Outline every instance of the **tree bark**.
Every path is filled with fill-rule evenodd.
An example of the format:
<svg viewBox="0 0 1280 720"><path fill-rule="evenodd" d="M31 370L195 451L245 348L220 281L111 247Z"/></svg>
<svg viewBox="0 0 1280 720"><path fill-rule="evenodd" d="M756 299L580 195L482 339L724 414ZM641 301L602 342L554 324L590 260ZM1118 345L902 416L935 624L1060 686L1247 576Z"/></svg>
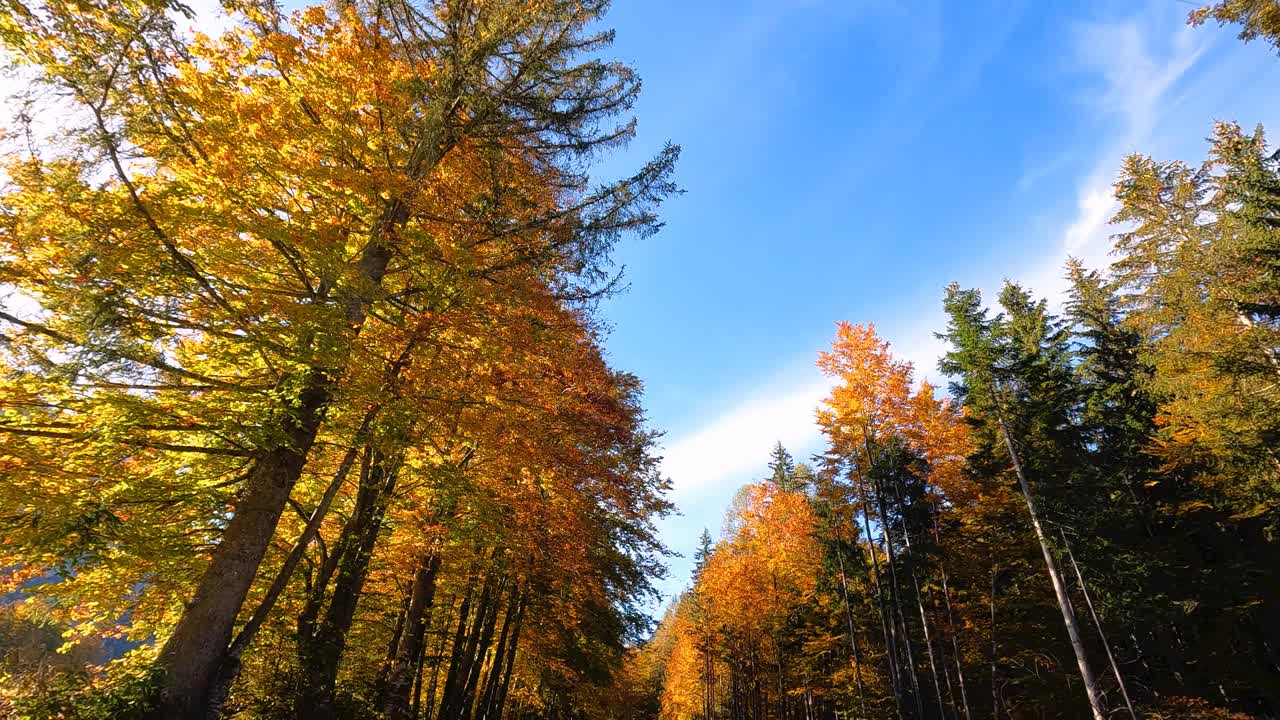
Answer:
<svg viewBox="0 0 1280 720"><path fill-rule="evenodd" d="M869 518L869 501L863 477L860 472L858 476L859 493L861 500L864 525L872 561L872 579L882 626L882 632L884 640L891 687L895 700L895 708L899 720L905 720L902 707L901 682L897 662L897 648L895 640L896 632L891 629L881 584L879 580L880 568Z"/></svg>
<svg viewBox="0 0 1280 720"><path fill-rule="evenodd" d="M439 640L436 647L436 652L431 658L431 682L427 694L427 702L424 720L431 720L435 709L435 698L437 693L440 667L449 638L447 630L451 627L456 597L451 597L448 610L442 618L438 629Z"/></svg>
<svg viewBox="0 0 1280 720"><path fill-rule="evenodd" d="M299 661L302 672L302 685L297 709L300 720L329 720L335 717L336 710L333 703L339 665L368 572L373 550L381 530L388 501L395 485L397 474L396 462L374 448L368 448L365 455L371 459L362 475L353 523L345 529L339 544L343 547L333 550L340 558L332 592L322 621L298 635ZM312 594L317 602L322 602L328 588L318 583Z"/></svg>
<svg viewBox="0 0 1280 720"><path fill-rule="evenodd" d="M1131 720L1137 720L1137 716L1130 698L1122 675L1113 655L1112 650L1099 616L1093 604L1086 584L1079 566L1076 562L1064 532L1062 538L1067 555L1078 581L1081 591L1102 643L1114 676L1117 682Z"/></svg>
<svg viewBox="0 0 1280 720"><path fill-rule="evenodd" d="M441 562L439 554L434 553L420 560L412 583L410 604L406 617L404 636L387 681L387 691L383 706L384 717L388 720L408 720L411 712L410 695L415 675L414 671L424 646L427 619L434 602L436 578Z"/></svg>
<svg viewBox="0 0 1280 720"><path fill-rule="evenodd" d="M991 583L989 599L990 615L990 639L991 653L990 658L991 680L992 706L993 720L999 720L1000 698L998 682L998 655L996 613L996 596L997 578L999 566L996 562L991 565Z"/></svg>
<svg viewBox="0 0 1280 720"><path fill-rule="evenodd" d="M843 548L841 542L838 526L835 531L836 547L840 576L842 595L845 608L846 623L854 662L855 676L860 708L860 720L866 720L867 716L862 669L862 662L849 598L847 578L845 569Z"/></svg>
<svg viewBox="0 0 1280 720"><path fill-rule="evenodd" d="M938 676L938 666L935 659L928 618L923 603L918 576L916 569L917 558L911 543L911 534L905 519L905 503L901 486L895 483L895 497L900 513L904 515L903 528L903 537L909 563L909 571L918 611L922 627L922 632L926 647L927 657L933 681L939 717L944 717L944 707L941 686Z"/></svg>
<svg viewBox="0 0 1280 720"><path fill-rule="evenodd" d="M489 610L493 588L493 577L491 573L486 573L479 599L472 606L470 592L464 604L452 650L450 663L443 690L439 714L439 718L451 720L457 716L460 710L463 693L470 667L470 661Z"/></svg>
<svg viewBox="0 0 1280 720"><path fill-rule="evenodd" d="M1051 581L1077 662L1082 681L1094 720L1104 720L1105 714L1095 675L1088 660L1076 617L1047 537L1043 531L1030 487L1001 410L997 409L997 421L1011 458L1028 511L1031 523L1040 546Z"/></svg>
<svg viewBox="0 0 1280 720"><path fill-rule="evenodd" d="M219 714L229 692L240 670L240 659L249 646L287 585L293 573L308 547L317 534L330 505L349 473L378 408L373 408L366 415L351 446L345 455L320 501L309 517L307 524L293 546L264 597L231 643L208 699L208 716L215 716Z"/></svg>
<svg viewBox="0 0 1280 720"><path fill-rule="evenodd" d="M474 709L475 698L495 629L500 606L500 601L507 581L505 577L497 584L492 601L488 605L487 612L469 659L466 677L458 704L459 716L463 718L470 718Z"/></svg>
<svg viewBox="0 0 1280 720"><path fill-rule="evenodd" d="M515 624L508 647L502 681L494 705L492 720L500 720L503 716L507 696L508 697L521 630L527 602L527 594L522 594L519 603L515 619Z"/></svg>
<svg viewBox="0 0 1280 720"><path fill-rule="evenodd" d="M884 535L889 576L893 613L902 629L902 647L904 651L906 668L914 701L917 718L923 718L923 709L918 680L915 668L910 636L903 611L896 571L896 553L882 485L879 480L873 477L872 484L875 491L881 519L881 528ZM868 462L870 462L870 450L868 446Z"/></svg>
<svg viewBox="0 0 1280 720"><path fill-rule="evenodd" d="M506 647L510 637L515 615L520 602L520 589L517 585L509 597L493 659L490 663L488 674L480 700L480 704L476 714L477 720L484 720L492 716L493 706L496 699L501 679L503 663L505 659Z"/></svg>
<svg viewBox="0 0 1280 720"><path fill-rule="evenodd" d="M967 696L967 692L963 669L962 657L958 645L958 632L950 600L948 576L944 565L940 563L939 567L942 585L942 591L956 670L958 683L965 720L971 720L972 716ZM941 541L937 513L931 510L935 543L941 548Z"/></svg>
<svg viewBox="0 0 1280 720"><path fill-rule="evenodd" d="M210 704L211 695L226 657L234 624L295 483L299 478L331 396L331 382L321 371L308 372L294 408L285 421L285 444L260 456L250 471L241 496L193 596L156 661L164 672L163 687L151 717L157 720L206 717Z"/></svg>

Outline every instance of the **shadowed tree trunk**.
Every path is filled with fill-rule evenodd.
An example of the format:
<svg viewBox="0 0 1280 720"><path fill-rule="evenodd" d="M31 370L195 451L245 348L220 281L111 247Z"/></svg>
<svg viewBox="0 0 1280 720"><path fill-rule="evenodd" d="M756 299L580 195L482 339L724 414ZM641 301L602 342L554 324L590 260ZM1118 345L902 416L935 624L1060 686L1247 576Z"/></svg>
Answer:
<svg viewBox="0 0 1280 720"><path fill-rule="evenodd" d="M1100 618L1094 607L1091 597L1079 566L1076 561L1066 537L1065 531L1062 531L1062 537L1063 545L1075 574L1087 607L1094 622L1114 676L1117 682L1131 720L1137 720L1137 716L1128 693L1123 677L1113 655L1112 651Z"/></svg>
<svg viewBox="0 0 1280 720"><path fill-rule="evenodd" d="M867 542L872 561L871 575L873 583L873 588L880 616L891 687L895 700L896 714L900 720L904 718L902 707L901 682L897 662L897 648L895 640L896 632L892 630L880 580L880 566L871 529L869 514L869 501L862 473L857 473L858 487Z"/></svg>
<svg viewBox="0 0 1280 720"><path fill-rule="evenodd" d="M844 559L844 553L839 531L837 526L835 534L837 555L845 617L854 664L856 685L858 695L860 712L860 720L864 720L868 717L866 705L862 669L862 661L850 601Z"/></svg>
<svg viewBox="0 0 1280 720"><path fill-rule="evenodd" d="M316 583L310 603L318 607L328 594L329 604L320 623L299 622L298 651L302 685L297 710L301 720L330 720L335 714L333 703L338 668L368 571L374 547L383 525L383 520L397 477L396 461L375 448L367 448L354 515L334 549L334 554L339 558L332 593L327 593L327 584ZM307 612L308 617L314 617L314 612Z"/></svg>
<svg viewBox="0 0 1280 720"><path fill-rule="evenodd" d="M388 675L386 695L383 705L383 713L387 720L408 720L412 709L410 697L418 663L423 651L427 622L434 600L436 578L441 562L438 552L420 559L411 585L409 606L406 616L404 633L396 658Z"/></svg>
<svg viewBox="0 0 1280 720"><path fill-rule="evenodd" d="M514 618L520 603L520 591L518 584L509 597L498 641L484 686L476 716L480 720L491 717L502 677L502 671L507 646L512 632Z"/></svg>
<svg viewBox="0 0 1280 720"><path fill-rule="evenodd" d="M890 522L887 513L887 507L881 482L873 476L872 485L875 491L881 520L881 529L884 535L886 550L886 563L889 573L890 596L892 603L891 622L897 622L902 630L902 648L905 655L904 660L912 694L917 718L923 718L923 709L915 667L911 641L902 607L896 570L896 556ZM869 444L866 448L868 463L872 462Z"/></svg>
<svg viewBox="0 0 1280 720"><path fill-rule="evenodd" d="M507 650L501 683L491 711L483 720L500 720L503 716L505 705L510 689L516 655L524 616L528 601L527 593L521 595L514 622L514 626Z"/></svg>

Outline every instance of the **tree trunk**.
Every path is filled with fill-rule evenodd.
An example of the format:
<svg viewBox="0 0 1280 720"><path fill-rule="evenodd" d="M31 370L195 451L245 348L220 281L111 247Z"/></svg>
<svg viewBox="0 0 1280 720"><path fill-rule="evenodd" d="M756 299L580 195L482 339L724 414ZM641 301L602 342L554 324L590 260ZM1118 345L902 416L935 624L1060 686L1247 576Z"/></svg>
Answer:
<svg viewBox="0 0 1280 720"><path fill-rule="evenodd" d="M448 641L448 629L452 626L454 607L456 598L451 596L448 610L439 624L439 640L436 647L436 652L431 658L431 682L427 694L427 703L425 713L425 720L431 720L435 709L435 700L437 693L440 667Z"/></svg>
<svg viewBox="0 0 1280 720"><path fill-rule="evenodd" d="M494 705L492 716L492 720L500 720L503 716L506 699L509 692L523 619L527 603L527 594L522 593L518 606L513 630L506 655L502 681Z"/></svg>
<svg viewBox="0 0 1280 720"><path fill-rule="evenodd" d="M836 544L836 551L839 567L842 594L845 610L847 628L854 662L855 676L860 708L860 720L866 720L867 716L862 669L862 662L849 598L847 578L844 561L844 553L840 538L838 525L835 532Z"/></svg>
<svg viewBox="0 0 1280 720"><path fill-rule="evenodd" d="M905 654L905 662L916 711L916 717L922 719L924 714L909 633L902 607L896 570L896 556L890 522L887 513L887 508L882 485L876 478L871 479L876 494L881 520L881 528L884 535L891 593L895 616L902 630L902 647Z"/></svg>
<svg viewBox="0 0 1280 720"><path fill-rule="evenodd" d="M993 720L999 720L1000 699L998 681L998 657L996 613L996 590L999 565L993 563L991 569L991 583L989 600L990 612L990 636L991 654L990 659L992 704Z"/></svg>
<svg viewBox="0 0 1280 720"><path fill-rule="evenodd" d="M916 569L917 559L911 543L911 535L905 520L905 503L900 484L895 484L895 497L900 513L904 515L903 532L903 538L908 557L910 574L917 607L922 627L922 632L926 647L927 657L933 681L939 717L944 717L944 707L941 686L938 676L938 666L935 659L928 619L923 603L918 576Z"/></svg>
<svg viewBox="0 0 1280 720"><path fill-rule="evenodd" d="M1019 457L1001 411L997 409L997 420L1011 458L1028 511L1031 522L1040 546L1075 656L1094 720L1104 720L1106 714L1103 707L1095 675L1088 660L1076 617L1051 548L1041 525L1032 494Z"/></svg>
<svg viewBox="0 0 1280 720"><path fill-rule="evenodd" d="M942 586L942 591L956 670L958 683L965 720L973 720L967 697L967 692L963 669L962 657L958 644L958 632L950 600L948 576L944 565L940 563L939 567ZM933 515L933 524L935 543L941 548L941 541L936 511Z"/></svg>
<svg viewBox="0 0 1280 720"><path fill-rule="evenodd" d="M458 706L460 718L468 718L472 716L476 693L492 641L504 589L508 581L505 577L499 582L494 594L494 598L488 607L484 622L470 657L466 679Z"/></svg>
<svg viewBox="0 0 1280 720"><path fill-rule="evenodd" d="M313 369L306 376L295 407L284 422L287 443L260 456L251 467L241 496L193 596L156 661L165 674L159 700L150 716L158 720L206 717L212 693L226 659L234 624L291 492L300 475L331 396L331 381L322 373Z"/></svg>
<svg viewBox="0 0 1280 720"><path fill-rule="evenodd" d="M1062 538L1067 555L1078 581L1081 591L1102 643L1114 676L1126 705L1126 709L1132 720L1137 720L1137 716L1128 693L1123 677L1113 655L1112 650L1099 616L1094 607L1087 586L1067 540L1065 532L1062 532Z"/></svg>
<svg viewBox="0 0 1280 720"><path fill-rule="evenodd" d="M356 609L368 572L373 550L382 527L387 504L395 485L397 473L396 462L377 449L368 448L365 456L370 459L361 477L353 523L348 526L334 551L340 559L328 607L322 621L298 637L299 663L302 670L302 686L297 708L300 720L329 720L335 716L333 702L339 665ZM318 602L322 602L328 588L318 583L312 593Z"/></svg>
<svg viewBox="0 0 1280 720"><path fill-rule="evenodd" d="M496 700L501 680L502 670L505 659L507 644L509 640L516 612L520 603L520 589L517 584L509 597L497 644L494 651L494 655L489 668L488 677L485 682L484 689L476 715L478 720L483 720L493 717L493 707Z"/></svg>
<svg viewBox="0 0 1280 720"><path fill-rule="evenodd" d="M268 590L228 648L227 657L218 671L218 676L208 698L208 716L218 716L230 690L240 670L240 659L249 646L286 587L293 573L308 547L317 534L332 501L348 475L378 408L374 408L367 413L354 439L353 445L349 448L317 506L312 512L303 531L298 537Z"/></svg>
<svg viewBox="0 0 1280 720"><path fill-rule="evenodd" d="M421 559L415 573L412 585L409 609L407 613L403 640L387 681L387 693L383 705L383 715L388 720L409 720L411 708L410 697L416 667L423 650L427 621L434 599L436 577L441 561L439 553L433 553L428 557Z"/></svg>
<svg viewBox="0 0 1280 720"><path fill-rule="evenodd" d="M888 619L889 615L885 605L884 595L879 578L880 572L878 559L869 518L869 501L862 474L858 474L859 493L862 503L862 511L867 540L872 562L872 579L882 626L882 630L886 651L891 688L894 695L896 712L899 720L904 720L902 705L901 684L897 661L897 648L895 640L896 632L892 630Z"/></svg>
<svg viewBox="0 0 1280 720"><path fill-rule="evenodd" d="M478 600L474 606L474 613L466 612L462 613L456 635L449 668L444 687L439 714L441 720L452 720L460 716L464 692L470 670L470 664L490 609L494 581L491 573L487 573ZM468 596L468 602L464 604L469 612L472 607ZM474 614L474 619L469 617Z"/></svg>
<svg viewBox="0 0 1280 720"><path fill-rule="evenodd" d="M384 655L384 660L375 682L375 696L378 700L379 706L385 697L386 689L386 682L397 655L400 642L402 638L410 601L410 593L405 591L392 631L392 635Z"/></svg>

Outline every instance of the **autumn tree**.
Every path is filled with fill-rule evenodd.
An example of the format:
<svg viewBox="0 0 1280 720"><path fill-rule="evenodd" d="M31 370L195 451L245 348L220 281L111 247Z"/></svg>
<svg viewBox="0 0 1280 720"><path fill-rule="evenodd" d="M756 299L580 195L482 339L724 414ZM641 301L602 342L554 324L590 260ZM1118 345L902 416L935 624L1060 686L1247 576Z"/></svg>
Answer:
<svg viewBox="0 0 1280 720"><path fill-rule="evenodd" d="M419 431L388 408L411 361L469 339L459 318L531 302L574 303L610 286L605 257L619 236L655 230L654 206L666 193L675 150L667 149L633 178L593 186L581 161L630 137L634 125L624 117L639 87L630 68L597 58L612 36L594 25L606 3L351 3L284 14L273 4L236 4L236 26L221 37L188 39L174 27L178 4L53 2L33 8L14 3L2 24L4 44L72 109L68 145L6 157L3 283L32 308L0 315L8 327L5 433L14 438L12 490L33 499L8 520L21 576L68 566L62 600L142 581L143 585L85 618L106 622L128 611L133 634L160 636L161 716L195 716L216 700L216 687L234 668L232 634L290 502L313 498L315 520L300 531L314 536L330 497L300 485L330 474L338 488L359 457L358 533L339 538L339 580L358 587L407 450ZM342 587L323 624L342 635L356 596ZM61 523L80 532L47 532Z"/></svg>

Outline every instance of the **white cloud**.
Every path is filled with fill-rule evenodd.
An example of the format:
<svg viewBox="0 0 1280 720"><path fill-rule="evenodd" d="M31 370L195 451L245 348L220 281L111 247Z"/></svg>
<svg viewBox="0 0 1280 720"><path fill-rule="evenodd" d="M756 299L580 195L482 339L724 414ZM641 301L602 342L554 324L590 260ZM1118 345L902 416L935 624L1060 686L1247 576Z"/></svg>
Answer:
<svg viewBox="0 0 1280 720"><path fill-rule="evenodd" d="M1103 141L1090 172L1078 186L1076 214L1063 231L1060 254L1050 254L1043 263L1019 275L1027 285L1044 295L1057 296L1067 288L1062 269L1067 255L1079 256L1088 266L1104 266L1110 246L1110 221L1119 207L1112 194L1117 171L1124 156L1149 144L1164 115L1171 111L1170 93L1207 49L1208 38L1181 23L1163 38L1158 36L1162 18L1167 22L1167 11L1118 21L1081 23L1073 31L1075 61L1080 69L1096 76L1101 84L1092 88L1084 106L1093 109L1098 123L1113 128ZM1158 28L1154 33L1143 28Z"/></svg>
<svg viewBox="0 0 1280 720"><path fill-rule="evenodd" d="M675 501L696 500L714 492L717 501L721 499L718 491L731 490L746 479L762 472L773 444L779 441L794 450L811 446L816 431L814 420L816 408L829 391L832 384L812 365L808 370L796 370L782 376L769 385L769 393L753 396L725 410L698 429L680 438L669 446L664 454L663 473L674 481Z"/></svg>
<svg viewBox="0 0 1280 720"><path fill-rule="evenodd" d="M701 509L703 504L721 502L742 483L763 475L774 442L780 442L802 461L821 447L815 412L832 389L832 381L822 375L814 363L817 353L816 349L806 357L807 363L799 364L764 383L765 391L759 391L717 413L704 424L667 445L663 458L663 474L673 480L673 498L687 510ZM880 334L897 340L893 347L895 354L915 367L917 380L941 381L935 368L945 346L933 333L944 323L941 310L932 310L924 316L916 316L910 326L900 328L876 326Z"/></svg>
<svg viewBox="0 0 1280 720"><path fill-rule="evenodd" d="M1064 265L1068 255L1075 255L1094 267L1105 264L1111 230L1108 224L1116 209L1112 194L1115 174L1124 155L1146 145L1158 131L1162 118L1180 103L1170 95L1207 48L1208 41L1182 26L1180 16L1169 22L1164 11L1154 4L1147 16L1081 24L1072 29L1073 67L1097 82L1082 105L1082 118L1105 130L1089 148L1076 149L1092 156L1083 163L1090 169L1076 185L1076 209L1050 247L1026 253L1034 261L1022 267L1001 266L993 270L1017 279L1035 292L1057 301L1065 290ZM682 536L669 538L680 549L690 547L698 526L715 526L719 511L739 484L762 474L772 444L778 440L798 454L819 449L820 440L813 413L831 387L813 365L784 372L765 385L766 389L708 419L702 426L675 439L668 447L662 469L675 483L674 497L688 516L666 527ZM917 378L940 382L936 364L945 346L932 334L946 325L940 308L933 306L913 316L910 322L899 325L882 324L878 330L894 343L896 353L916 366ZM996 289L1003 275L991 274L983 277L960 278L963 284Z"/></svg>

